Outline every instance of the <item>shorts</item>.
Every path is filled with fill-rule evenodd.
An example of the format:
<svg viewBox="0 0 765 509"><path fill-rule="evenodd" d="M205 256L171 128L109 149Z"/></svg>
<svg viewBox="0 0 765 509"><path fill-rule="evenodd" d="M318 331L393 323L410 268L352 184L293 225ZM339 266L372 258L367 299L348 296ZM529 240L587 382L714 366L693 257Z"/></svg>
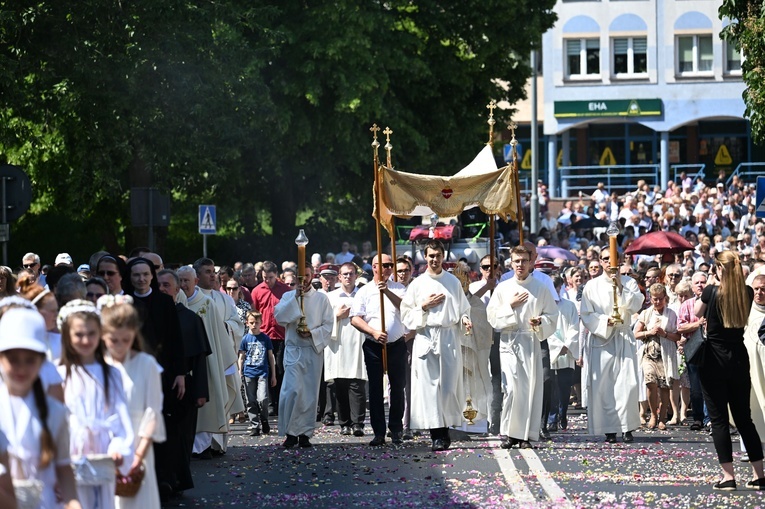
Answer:
<svg viewBox="0 0 765 509"><path fill-rule="evenodd" d="M644 377L644 382L646 385L651 384L655 384L660 388L670 388L666 377L663 364L661 359L657 359L655 360L644 357L641 365Z"/></svg>

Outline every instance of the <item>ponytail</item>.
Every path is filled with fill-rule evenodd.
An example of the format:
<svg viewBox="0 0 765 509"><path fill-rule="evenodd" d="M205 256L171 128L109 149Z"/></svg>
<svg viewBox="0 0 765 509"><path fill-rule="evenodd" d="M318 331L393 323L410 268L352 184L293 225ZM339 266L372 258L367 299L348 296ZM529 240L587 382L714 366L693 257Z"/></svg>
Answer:
<svg viewBox="0 0 765 509"><path fill-rule="evenodd" d="M54 442L47 423L48 415L48 406L43 386L39 376L33 384L33 391L35 402L39 415L42 427L40 442L40 457L39 468L43 469L49 466L55 458L56 454L56 450Z"/></svg>

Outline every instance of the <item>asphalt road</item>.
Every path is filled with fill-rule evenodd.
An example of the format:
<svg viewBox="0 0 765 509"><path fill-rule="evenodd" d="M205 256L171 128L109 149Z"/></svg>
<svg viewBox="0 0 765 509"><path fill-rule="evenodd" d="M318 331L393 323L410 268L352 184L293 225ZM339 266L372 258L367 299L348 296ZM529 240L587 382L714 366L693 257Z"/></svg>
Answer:
<svg viewBox="0 0 765 509"><path fill-rule="evenodd" d="M453 442L451 451L432 453L427 433L401 446L368 447L369 436L361 438L339 436L339 427L318 425L313 448L284 450L281 446L282 436L246 437L244 424L235 424L226 456L209 460L194 460L192 469L197 487L171 502L170 507L361 508L480 508L484 507L595 508L693 508L765 507L765 492L748 491L743 487L752 470L736 456L735 465L740 490L733 492L714 492L711 487L720 474L709 433L691 431L686 427L672 427L665 431L636 430L634 444L604 444L603 438L586 435L586 417L577 411L569 419L569 430L553 434L553 441L535 443L535 450L500 450L498 438L471 435L469 440ZM738 438L733 449L738 451Z"/></svg>

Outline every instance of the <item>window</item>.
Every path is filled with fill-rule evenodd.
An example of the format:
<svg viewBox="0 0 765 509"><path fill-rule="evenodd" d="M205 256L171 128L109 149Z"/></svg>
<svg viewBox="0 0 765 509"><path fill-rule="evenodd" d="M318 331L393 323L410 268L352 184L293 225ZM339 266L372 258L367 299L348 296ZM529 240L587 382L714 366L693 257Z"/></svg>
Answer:
<svg viewBox="0 0 765 509"><path fill-rule="evenodd" d="M683 76L690 75L712 75L713 51L712 34L708 35L677 36L677 68L678 74Z"/></svg>
<svg viewBox="0 0 765 509"><path fill-rule="evenodd" d="M598 39L570 39L565 41L566 45L566 76L568 79L597 78L600 74L600 51Z"/></svg>
<svg viewBox="0 0 765 509"><path fill-rule="evenodd" d="M726 74L739 75L741 74L741 69L742 57L739 51L735 47L735 45L727 41L725 44L726 49L725 70Z"/></svg>
<svg viewBox="0 0 765 509"><path fill-rule="evenodd" d="M647 38L643 37L630 37L626 38L613 38L613 75L618 78L646 77L647 73Z"/></svg>

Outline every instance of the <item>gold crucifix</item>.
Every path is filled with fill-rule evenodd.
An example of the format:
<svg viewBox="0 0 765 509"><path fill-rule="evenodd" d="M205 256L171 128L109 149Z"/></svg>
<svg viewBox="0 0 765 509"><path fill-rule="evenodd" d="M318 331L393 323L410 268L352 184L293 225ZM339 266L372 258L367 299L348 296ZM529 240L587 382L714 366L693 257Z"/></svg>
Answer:
<svg viewBox="0 0 765 509"><path fill-rule="evenodd" d="M375 122L372 127L371 126L369 130L373 133L373 141L372 146L376 148L379 147L379 143L377 140L378 131L380 131L380 129Z"/></svg>
<svg viewBox="0 0 765 509"><path fill-rule="evenodd" d="M489 118L487 122L489 125L489 139L487 143L489 146L493 145L493 132L494 126L496 122L494 118L493 111L497 107L496 102L493 98L486 107L490 112Z"/></svg>
<svg viewBox="0 0 765 509"><path fill-rule="evenodd" d="M386 144L384 148L387 152L387 167L392 170L391 151L393 147L390 141L390 136L394 132L387 126L383 132L386 136Z"/></svg>

